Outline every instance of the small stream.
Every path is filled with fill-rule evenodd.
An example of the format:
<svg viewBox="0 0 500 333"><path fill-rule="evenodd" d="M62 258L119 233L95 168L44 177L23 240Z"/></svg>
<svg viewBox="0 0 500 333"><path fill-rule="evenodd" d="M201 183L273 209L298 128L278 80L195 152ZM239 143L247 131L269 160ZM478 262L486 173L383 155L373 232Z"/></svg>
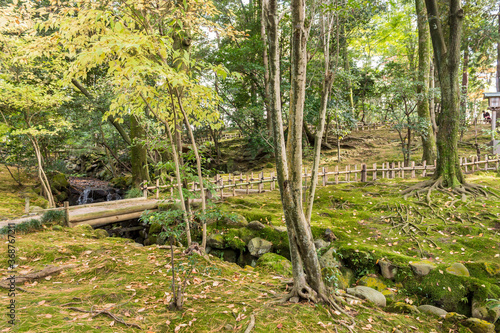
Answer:
<svg viewBox="0 0 500 333"><path fill-rule="evenodd" d="M70 206L81 205L85 204L109 201L118 200L122 199L123 194L121 190L113 187L109 182L91 178L69 177L68 180L70 185L69 188L70 192L69 199Z"/></svg>

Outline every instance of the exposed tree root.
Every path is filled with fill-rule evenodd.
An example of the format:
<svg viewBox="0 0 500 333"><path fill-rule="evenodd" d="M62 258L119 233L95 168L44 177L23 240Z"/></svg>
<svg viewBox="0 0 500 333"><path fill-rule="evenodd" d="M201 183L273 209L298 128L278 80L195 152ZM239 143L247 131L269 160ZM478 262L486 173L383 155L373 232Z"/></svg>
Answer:
<svg viewBox="0 0 500 333"><path fill-rule="evenodd" d="M68 269L76 267L78 265L51 266L48 266L42 270L15 277L15 284L24 284L25 282L29 282L46 277L50 275L55 275L66 269ZM10 280L5 279L0 282L0 287L4 288L9 289L10 285ZM21 288L17 287L15 288L21 290Z"/></svg>
<svg viewBox="0 0 500 333"><path fill-rule="evenodd" d="M255 325L255 318L254 314L251 314L250 317L250 322L244 333L250 333L253 329Z"/></svg>
<svg viewBox="0 0 500 333"><path fill-rule="evenodd" d="M499 196L498 194L484 187L474 184L465 183L453 188L448 188L444 186L442 177L425 181L417 184L408 188L402 192L405 199L409 196L414 195L420 198L420 194L425 194L427 203L430 208L431 200L431 193L434 191L439 191L451 196L458 196L463 202L467 202L467 198L470 194L475 197L480 196L487 197L490 195ZM452 204L456 202L456 199Z"/></svg>
<svg viewBox="0 0 500 333"><path fill-rule="evenodd" d="M74 307L70 307L66 309L87 313L91 313L93 318L99 315L103 314L108 316L113 319L113 320L122 324L128 327L134 327L142 330L141 326L138 325L134 323L128 323L123 320L110 312L105 310L97 311L95 312L82 309Z"/></svg>

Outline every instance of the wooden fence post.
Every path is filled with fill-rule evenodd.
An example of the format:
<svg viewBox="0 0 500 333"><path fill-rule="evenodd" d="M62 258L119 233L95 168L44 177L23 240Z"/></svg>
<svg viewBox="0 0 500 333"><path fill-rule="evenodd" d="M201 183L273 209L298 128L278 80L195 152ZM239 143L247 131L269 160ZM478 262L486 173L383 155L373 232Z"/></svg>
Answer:
<svg viewBox="0 0 500 333"><path fill-rule="evenodd" d="M415 161L412 161L411 165L412 169L411 174L411 178L415 178L416 177L415 170Z"/></svg>
<svg viewBox="0 0 500 333"><path fill-rule="evenodd" d="M65 220L67 227L71 227L70 221L69 208L69 202L67 201L65 201L64 204Z"/></svg>
<svg viewBox="0 0 500 333"><path fill-rule="evenodd" d="M386 163L384 161L382 164L382 179L384 179L386 174L385 171L385 167Z"/></svg>
<svg viewBox="0 0 500 333"><path fill-rule="evenodd" d="M159 183L159 178L157 178L156 181L156 198L158 201L159 197L160 190Z"/></svg>
<svg viewBox="0 0 500 333"><path fill-rule="evenodd" d="M322 169L323 173L322 180L322 185L325 186L326 186L327 182L326 169L324 166Z"/></svg>
<svg viewBox="0 0 500 333"><path fill-rule="evenodd" d="M350 165L347 165L346 168L346 174L345 179L348 184L350 181Z"/></svg>
<svg viewBox="0 0 500 333"><path fill-rule="evenodd" d="M253 182L254 180L254 175L252 171L251 176L251 177L250 181ZM253 184L250 184L250 188L253 189Z"/></svg>
<svg viewBox="0 0 500 333"><path fill-rule="evenodd" d="M222 200L223 198L223 191L224 185L223 183L224 181L222 176L221 175L219 179L220 183L220 196Z"/></svg>
<svg viewBox="0 0 500 333"><path fill-rule="evenodd" d="M395 167L395 162L392 162L391 165L391 177L392 179L396 178Z"/></svg>
<svg viewBox="0 0 500 333"><path fill-rule="evenodd" d="M373 181L377 180L377 163L374 163L373 166L373 172L372 179Z"/></svg>
<svg viewBox="0 0 500 333"><path fill-rule="evenodd" d="M357 164L355 164L354 167L355 172L354 175L354 181L357 182L357 177L358 179L357 174Z"/></svg>
<svg viewBox="0 0 500 333"><path fill-rule="evenodd" d="M366 164L363 163L361 167L361 182L366 182L367 180L367 168Z"/></svg>
<svg viewBox="0 0 500 333"><path fill-rule="evenodd" d="M263 173L262 171L259 175L258 191L258 193L262 193L262 188L263 184L262 181L263 177Z"/></svg>
<svg viewBox="0 0 500 333"><path fill-rule="evenodd" d="M29 199L27 196L25 199L25 214L29 214L30 205L29 200Z"/></svg>
<svg viewBox="0 0 500 333"><path fill-rule="evenodd" d="M233 197L236 196L236 181L234 173L232 176L232 184L233 188L232 193Z"/></svg>
<svg viewBox="0 0 500 333"><path fill-rule="evenodd" d="M495 168L498 172L499 166L499 155L496 155L495 158L496 162L495 164Z"/></svg>
<svg viewBox="0 0 500 333"><path fill-rule="evenodd" d="M246 178L246 194L249 194L249 176L247 173Z"/></svg>
<svg viewBox="0 0 500 333"><path fill-rule="evenodd" d="M398 162L398 178L404 178L404 173L402 172L401 163L402 162Z"/></svg>
<svg viewBox="0 0 500 333"><path fill-rule="evenodd" d="M469 172L468 171L468 164L467 159L465 156L464 159L465 173Z"/></svg>
<svg viewBox="0 0 500 333"><path fill-rule="evenodd" d="M485 156L485 169L483 170L488 171L488 164L489 158L487 153Z"/></svg>
<svg viewBox="0 0 500 333"><path fill-rule="evenodd" d="M425 159L423 162L423 166L422 177L425 177L427 173L427 162Z"/></svg>
<svg viewBox="0 0 500 333"><path fill-rule="evenodd" d="M148 193L147 186L147 182L145 179L143 182L143 196L146 200L147 199Z"/></svg>
<svg viewBox="0 0 500 333"><path fill-rule="evenodd" d="M304 188L307 189L307 169L308 168L304 167ZM304 203L305 201L305 196L304 198ZM305 191L304 192L305 194Z"/></svg>
<svg viewBox="0 0 500 333"><path fill-rule="evenodd" d="M171 176L170 181L170 197L172 200L173 196L173 179Z"/></svg>
<svg viewBox="0 0 500 333"><path fill-rule="evenodd" d="M339 184L339 175L338 166L339 165L335 166L335 184Z"/></svg>
<svg viewBox="0 0 500 333"><path fill-rule="evenodd" d="M476 172L475 171L476 160L476 156L472 156L472 173Z"/></svg>

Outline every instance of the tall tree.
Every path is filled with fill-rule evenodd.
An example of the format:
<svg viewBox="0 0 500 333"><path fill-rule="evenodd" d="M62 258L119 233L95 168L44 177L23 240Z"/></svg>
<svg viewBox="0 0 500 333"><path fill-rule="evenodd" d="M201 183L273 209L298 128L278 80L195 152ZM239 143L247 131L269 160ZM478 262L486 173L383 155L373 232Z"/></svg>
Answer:
<svg viewBox="0 0 500 333"><path fill-rule="evenodd" d="M305 299L312 301L317 301L326 297L325 288L322 278L319 262L315 250L311 230L303 212L302 201L302 133L306 67L307 57L306 53L307 31L305 24L305 0L293 0L291 5L292 17L292 84L290 94L290 107L287 150L285 150L281 102L280 78L279 21L277 10L278 4L277 0L270 0L267 18L267 26L269 45L269 60L271 91L270 106L272 113L276 166L282 204L288 233L293 270L294 286L288 298Z"/></svg>
<svg viewBox="0 0 500 333"><path fill-rule="evenodd" d="M418 41L418 79L417 92L419 95L419 100L417 108L418 115L422 120L425 126L422 129L421 136L423 151L422 160L427 162L429 164L433 164L436 157L435 137L433 132L430 114L429 101L429 87L430 65L431 56L429 27L427 23L427 17L424 2L423 0L415 0L417 17Z"/></svg>
<svg viewBox="0 0 500 333"><path fill-rule="evenodd" d="M464 13L459 0L425 0L434 53L440 84L442 109L437 121L438 129L437 138L437 166L434 179L446 187L458 187L465 182L459 163L457 146L460 115L460 98L461 94L459 81L460 67L460 46ZM448 14L444 20L445 24L442 23L443 18L440 14L438 5L448 8Z"/></svg>

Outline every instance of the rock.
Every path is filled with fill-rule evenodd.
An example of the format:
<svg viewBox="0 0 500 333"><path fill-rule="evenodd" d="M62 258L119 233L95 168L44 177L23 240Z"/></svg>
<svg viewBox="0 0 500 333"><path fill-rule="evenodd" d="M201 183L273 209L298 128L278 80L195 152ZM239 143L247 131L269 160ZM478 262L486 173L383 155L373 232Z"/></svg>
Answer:
<svg viewBox="0 0 500 333"><path fill-rule="evenodd" d="M97 239L101 239L109 237L109 235L107 231L103 229L97 229L93 231Z"/></svg>
<svg viewBox="0 0 500 333"><path fill-rule="evenodd" d="M469 271L468 270L463 264L459 263L454 263L449 267L445 270L450 274L454 274L453 275L469 277L470 275Z"/></svg>
<svg viewBox="0 0 500 333"><path fill-rule="evenodd" d="M421 312L438 316L446 316L446 315L448 312L443 309L437 307L432 305L422 305L417 308L420 312Z"/></svg>
<svg viewBox="0 0 500 333"><path fill-rule="evenodd" d="M34 213L39 213L43 212L43 208L38 206L30 206L30 214L31 212Z"/></svg>
<svg viewBox="0 0 500 333"><path fill-rule="evenodd" d="M403 313L416 314L420 313L416 306L402 302L397 302L386 308L387 310L385 311L388 311L396 313Z"/></svg>
<svg viewBox="0 0 500 333"><path fill-rule="evenodd" d="M87 224L83 223L85 224L80 224L71 229L77 233L83 233L87 235L92 235L94 234L94 230L91 225Z"/></svg>
<svg viewBox="0 0 500 333"><path fill-rule="evenodd" d="M227 324L224 326L225 330L229 331L233 331L234 329L233 325L229 324Z"/></svg>
<svg viewBox="0 0 500 333"><path fill-rule="evenodd" d="M266 253L270 252L272 248L272 243L259 237L258 237L251 239L247 245L250 254L256 257L259 257Z"/></svg>
<svg viewBox="0 0 500 333"><path fill-rule="evenodd" d="M381 292L387 289L387 285L377 277L365 276L364 276L358 280L358 285L369 287Z"/></svg>
<svg viewBox="0 0 500 333"><path fill-rule="evenodd" d="M372 288L364 286L358 286L354 288L347 288L347 293L357 297L365 299L371 302L380 307L385 307L386 305L386 299L384 295L380 292Z"/></svg>
<svg viewBox="0 0 500 333"><path fill-rule="evenodd" d="M472 317L480 319L487 321L491 323L495 323L499 319L500 315L500 300L496 301L496 302L491 304L491 306L488 306L483 302L477 300L473 300L472 305ZM495 301L490 301L493 302Z"/></svg>
<svg viewBox="0 0 500 333"><path fill-rule="evenodd" d="M336 250L333 248L331 248L323 254L319 259L320 266L323 268L334 267L336 268L342 266L339 262L336 257Z"/></svg>
<svg viewBox="0 0 500 333"><path fill-rule="evenodd" d="M326 286L331 288L338 289L342 289L344 290L350 287L349 278L343 275L339 268L335 267L325 267L321 269L323 280Z"/></svg>
<svg viewBox="0 0 500 333"><path fill-rule="evenodd" d="M287 230L286 226L273 226L273 229L279 232L285 232L286 234Z"/></svg>
<svg viewBox="0 0 500 333"><path fill-rule="evenodd" d="M228 227L231 228L236 228L245 227L249 224L248 223L245 217L239 214L233 214L229 217L225 217L223 220L223 224Z"/></svg>
<svg viewBox="0 0 500 333"><path fill-rule="evenodd" d="M314 243L316 250L326 247L330 245L330 242L327 242L321 239L318 239L314 241Z"/></svg>
<svg viewBox="0 0 500 333"><path fill-rule="evenodd" d="M59 191L65 190L69 187L69 183L66 177L63 173L57 172L51 178L51 187Z"/></svg>
<svg viewBox="0 0 500 333"><path fill-rule="evenodd" d="M331 229L327 228L324 233L324 239L329 242L331 242L337 240L337 238Z"/></svg>
<svg viewBox="0 0 500 333"><path fill-rule="evenodd" d="M397 273L398 268L391 263L391 262L383 260L379 260L379 264L381 271L382 276L387 279L394 280L395 276Z"/></svg>
<svg viewBox="0 0 500 333"><path fill-rule="evenodd" d="M488 262L484 262L484 267L486 271L489 275L493 277L496 276L500 276L500 264Z"/></svg>
<svg viewBox="0 0 500 333"><path fill-rule="evenodd" d="M257 261L257 267L261 267L270 269L281 275L286 276L292 276L292 264L289 260L284 257L274 253L266 253L261 256Z"/></svg>
<svg viewBox="0 0 500 333"><path fill-rule="evenodd" d="M445 315L444 319L447 321L453 322L455 323L466 319L468 318L464 315L454 312L449 312Z"/></svg>
<svg viewBox="0 0 500 333"><path fill-rule="evenodd" d="M434 269L436 267L435 266L429 263L410 263L409 265L412 269L416 276L424 276L430 273L430 271Z"/></svg>
<svg viewBox="0 0 500 333"><path fill-rule="evenodd" d="M219 234L210 234L207 238L207 245L211 247L211 248L220 249L224 249L224 239L223 235Z"/></svg>
<svg viewBox="0 0 500 333"><path fill-rule="evenodd" d="M150 235L155 234L156 234L160 233L162 229L162 225L159 223L155 223L157 222L150 224L149 233Z"/></svg>
<svg viewBox="0 0 500 333"><path fill-rule="evenodd" d="M258 221L252 221L248 223L247 228L253 230L261 230L265 228L265 225Z"/></svg>
<svg viewBox="0 0 500 333"><path fill-rule="evenodd" d="M476 318L469 318L462 324L467 327L474 333L495 333L495 327L493 324L483 320Z"/></svg>
<svg viewBox="0 0 500 333"><path fill-rule="evenodd" d="M57 231L61 231L63 230L62 226L58 225L54 225L52 228L52 230Z"/></svg>

